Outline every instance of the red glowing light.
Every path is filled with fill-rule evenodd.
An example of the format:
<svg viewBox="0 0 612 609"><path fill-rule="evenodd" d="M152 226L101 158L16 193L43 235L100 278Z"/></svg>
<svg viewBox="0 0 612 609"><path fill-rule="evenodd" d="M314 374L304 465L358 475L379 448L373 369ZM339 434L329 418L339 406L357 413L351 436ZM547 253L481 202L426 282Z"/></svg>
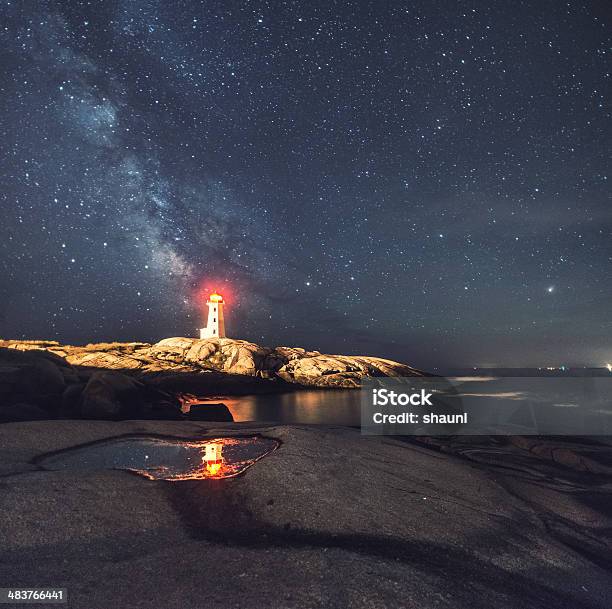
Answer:
<svg viewBox="0 0 612 609"><path fill-rule="evenodd" d="M222 467L222 463L207 463L206 466L206 470L209 475L214 476L218 476L221 471Z"/></svg>
<svg viewBox="0 0 612 609"><path fill-rule="evenodd" d="M232 306L238 299L238 289L236 284L231 284L227 279L219 277L214 277L201 280L198 285L194 286L190 299L193 305L200 310L204 309L206 315L206 310L205 306L207 302L216 302L224 305L225 309ZM213 299L214 294L219 300Z"/></svg>

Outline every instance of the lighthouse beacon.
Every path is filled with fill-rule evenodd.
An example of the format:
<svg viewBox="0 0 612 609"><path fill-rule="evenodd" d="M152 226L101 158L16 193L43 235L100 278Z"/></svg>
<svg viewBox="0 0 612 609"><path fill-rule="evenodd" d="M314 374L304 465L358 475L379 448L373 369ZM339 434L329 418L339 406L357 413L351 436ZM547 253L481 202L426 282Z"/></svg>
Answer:
<svg viewBox="0 0 612 609"><path fill-rule="evenodd" d="M215 292L209 296L207 303L208 309L208 317L206 327L200 329L200 339L213 338L225 338L226 334L225 333L224 314L223 310L224 304L223 297L219 294Z"/></svg>

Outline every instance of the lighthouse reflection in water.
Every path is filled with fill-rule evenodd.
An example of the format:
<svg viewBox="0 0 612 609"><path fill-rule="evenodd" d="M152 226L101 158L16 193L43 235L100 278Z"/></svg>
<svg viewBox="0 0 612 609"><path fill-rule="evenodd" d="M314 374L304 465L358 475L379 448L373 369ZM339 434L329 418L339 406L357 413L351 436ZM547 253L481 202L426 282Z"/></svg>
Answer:
<svg viewBox="0 0 612 609"><path fill-rule="evenodd" d="M170 481L231 478L243 472L255 463L276 449L280 443L275 439L258 436L240 437L221 437L199 440L183 440L175 438L164 438L138 435L115 438L55 453L44 458L38 463L46 470L77 470L82 471L117 470L127 470L143 476L151 480L166 480Z"/></svg>
<svg viewBox="0 0 612 609"><path fill-rule="evenodd" d="M272 439L259 437L239 438L225 437L199 442L189 442L181 443L184 449L183 456L183 471L178 471L178 467L167 464L153 468L141 469L136 469L137 473L151 479L163 479L175 481L193 479L217 479L230 478L239 474L279 446L278 442Z"/></svg>
<svg viewBox="0 0 612 609"><path fill-rule="evenodd" d="M205 464L206 470L210 477L216 477L221 474L224 461L223 460L223 444L218 442L211 442L204 445L204 455L202 459Z"/></svg>

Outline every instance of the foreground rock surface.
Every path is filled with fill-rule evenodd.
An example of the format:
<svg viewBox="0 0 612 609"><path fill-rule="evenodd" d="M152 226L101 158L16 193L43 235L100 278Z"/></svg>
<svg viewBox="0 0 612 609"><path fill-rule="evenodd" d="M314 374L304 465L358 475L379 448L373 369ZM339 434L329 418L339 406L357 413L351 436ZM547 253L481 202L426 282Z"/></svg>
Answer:
<svg viewBox="0 0 612 609"><path fill-rule="evenodd" d="M513 461L512 454L490 465L485 458L467 459L388 438L362 437L357 431L332 427L229 425L158 421L107 422L47 421L9 424L0 427L0 473L2 480L0 532L2 580L25 587L47 582L68 588L72 608L153 607L200 609L204 607L295 608L375 608L557 609L609 608L612 589L610 540L612 493L610 478L590 476L533 458ZM124 471L42 471L32 462L43 453L131 433L190 438L255 433L279 439L283 445L236 479L217 481L153 482Z"/></svg>
<svg viewBox="0 0 612 609"><path fill-rule="evenodd" d="M106 419L145 418L179 418L182 394L201 396L241 395L289 390L302 387L357 388L365 376L410 376L423 374L412 367L389 360L372 357L329 355L297 348L281 347L269 348L245 341L230 339L195 339L178 337L165 339L155 344L139 343L104 343L75 346L64 345L51 341L22 341L0 340L0 421L44 418L44 413L52 417ZM16 404L26 405L20 413L16 411Z"/></svg>

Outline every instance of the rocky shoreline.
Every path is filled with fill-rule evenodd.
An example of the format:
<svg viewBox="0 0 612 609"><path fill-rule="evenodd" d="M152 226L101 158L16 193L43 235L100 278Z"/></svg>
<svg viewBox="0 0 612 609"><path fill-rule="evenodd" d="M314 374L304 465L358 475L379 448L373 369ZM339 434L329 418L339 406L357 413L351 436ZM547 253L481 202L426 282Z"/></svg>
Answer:
<svg viewBox="0 0 612 609"><path fill-rule="evenodd" d="M363 378L369 376L386 377L419 376L423 373L407 365L380 358L361 356L329 355L294 347L264 347L247 341L231 339L198 339L175 337L155 343L100 343L81 346L63 345L54 341L0 340L0 422L55 418L118 419L184 419L185 403L194 403L198 397L267 393L317 387L345 389L358 388Z"/></svg>
<svg viewBox="0 0 612 609"><path fill-rule="evenodd" d="M185 421L38 421L0 425L0 474L2 478L0 533L5 581L29 588L49 582L68 588L70 607L92 609L115 607L231 607L309 609L350 607L357 609L413 607L467 609L608 609L612 595L610 477L583 472L533 456L533 452L494 442L477 447L449 446L451 452L387 437L363 437L358 430L325 426L283 426L252 424L204 424ZM85 467L53 471L42 466L45 456L117 438L150 437L184 440L255 435L275 439L281 446L238 477L225 480L152 481L125 470Z"/></svg>

